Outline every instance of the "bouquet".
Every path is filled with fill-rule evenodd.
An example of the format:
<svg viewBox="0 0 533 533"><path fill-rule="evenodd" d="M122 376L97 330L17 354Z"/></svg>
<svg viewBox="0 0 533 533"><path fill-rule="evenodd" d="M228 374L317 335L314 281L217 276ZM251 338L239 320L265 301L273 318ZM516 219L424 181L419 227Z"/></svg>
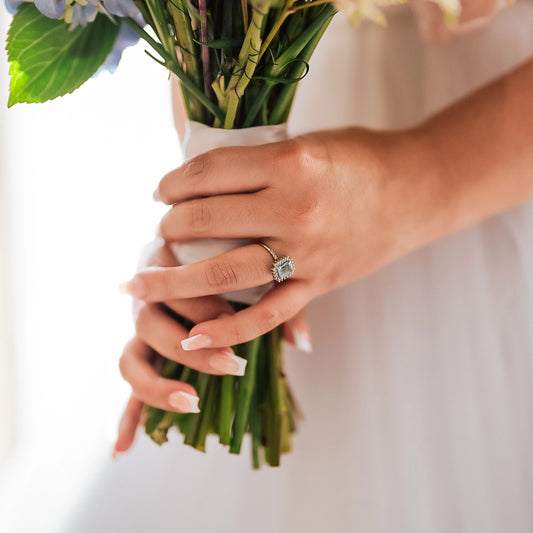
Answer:
<svg viewBox="0 0 533 533"><path fill-rule="evenodd" d="M74 91L101 68L115 68L125 47L142 38L150 48L146 53L179 79L185 107L195 135L207 135L204 128L224 134L227 130L266 131L266 138L279 131L273 128L286 122L298 83L307 73L311 56L336 11L336 6L327 0L38 0L25 2L6 0L9 9L15 13L9 32L7 46L11 77L9 105L22 102L43 102ZM206 436L215 434L231 453L240 453L244 435L251 434L252 465L257 469L264 459L271 466L279 466L281 454L290 450L290 435L296 428L300 412L283 370L280 327L235 349L248 360L243 377L205 375L168 359L163 362L161 375L191 384L200 395L200 413L180 414L144 406L145 430L157 444L166 442L169 429L175 425L183 435L185 443L205 452ZM378 6L405 0L338 0L337 7L344 9L353 23L367 17L382 25L386 22ZM456 0L442 0L450 17L457 13ZM237 301L230 296L234 308L239 311L251 302L244 298ZM188 329L193 325L175 316Z"/></svg>

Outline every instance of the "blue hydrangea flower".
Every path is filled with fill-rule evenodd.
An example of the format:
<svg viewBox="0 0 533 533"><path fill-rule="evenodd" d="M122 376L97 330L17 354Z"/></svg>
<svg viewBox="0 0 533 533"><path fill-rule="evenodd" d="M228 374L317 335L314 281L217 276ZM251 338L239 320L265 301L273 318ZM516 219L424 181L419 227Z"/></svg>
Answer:
<svg viewBox="0 0 533 533"><path fill-rule="evenodd" d="M116 16L121 17L129 17L133 18L137 17L140 13L133 0L102 0L104 6L109 13Z"/></svg>
<svg viewBox="0 0 533 533"><path fill-rule="evenodd" d="M120 61L123 51L128 47L136 44L139 39L138 35L128 26L122 23L116 40L110 53L100 68L98 73L102 70L106 70L110 72L114 72ZM142 20L141 26L145 24Z"/></svg>
<svg viewBox="0 0 533 533"><path fill-rule="evenodd" d="M34 0L34 4L41 13L47 17L53 19L58 19L62 17L64 13L65 9L65 0Z"/></svg>
<svg viewBox="0 0 533 533"><path fill-rule="evenodd" d="M5 4L7 9L10 14L14 15L17 11L19 6L23 3L22 0L5 0Z"/></svg>
<svg viewBox="0 0 533 533"><path fill-rule="evenodd" d="M79 26L85 27L89 23L94 21L98 12L97 6L92 4L81 5L76 3L77 4L73 4L73 8L70 23L70 31Z"/></svg>

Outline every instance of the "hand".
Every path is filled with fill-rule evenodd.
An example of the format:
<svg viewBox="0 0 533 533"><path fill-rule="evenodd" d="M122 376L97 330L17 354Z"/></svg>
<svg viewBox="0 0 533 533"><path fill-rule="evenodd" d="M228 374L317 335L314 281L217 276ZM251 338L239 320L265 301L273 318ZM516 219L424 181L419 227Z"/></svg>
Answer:
<svg viewBox="0 0 533 533"><path fill-rule="evenodd" d="M160 223L160 234L167 241L185 242L205 237L220 238L248 238L262 240L280 256L291 255L295 265L295 276L273 288L255 305L234 315L199 323L191 331L185 345L187 350L225 347L251 340L296 315L312 298L364 276L406 252L413 244L412 229L420 212L411 209L425 192L423 187L413 183L414 161L403 156L411 141L408 132L376 133L357 128L309 135L285 142L261 146L216 149L192 160L163 178L155 196L173 207ZM273 260L263 247L252 244L192 265L139 272L126 286L126 291L147 302L158 302L176 298L191 298L237 290L265 284L272 280L270 269Z"/></svg>
<svg viewBox="0 0 533 533"><path fill-rule="evenodd" d="M163 356L204 372L215 374L235 373L242 375L246 361L236 356L229 347L222 350L203 350L194 354L182 350L179 340L187 338L188 332L164 310L170 309L195 323L210 319L223 314L231 315L235 312L229 303L221 298L211 296L186 300L174 300L165 302L165 306L150 304L137 300L133 301L136 335L126 346L120 360L121 375L131 384L133 392L122 416L114 449L114 456L129 449L134 441L136 430L140 421L143 402L168 411L185 412L196 410L198 398L195 389L188 384L160 377L158 371L163 361ZM169 248L160 238L144 248L140 265L173 267L178 265L176 258ZM300 348L309 349L306 320L302 312L284 327L284 336L289 342L298 343ZM209 362L215 359L215 367Z"/></svg>

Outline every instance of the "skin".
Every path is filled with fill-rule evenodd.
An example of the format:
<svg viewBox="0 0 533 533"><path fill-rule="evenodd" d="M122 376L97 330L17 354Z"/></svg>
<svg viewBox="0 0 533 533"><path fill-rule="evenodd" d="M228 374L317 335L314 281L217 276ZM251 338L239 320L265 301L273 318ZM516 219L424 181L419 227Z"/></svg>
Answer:
<svg viewBox="0 0 533 533"><path fill-rule="evenodd" d="M280 255L289 254L294 259L295 275L268 292L258 303L248 309L219 318L219 300L212 295L269 283L271 256L255 243L189 266L178 267L155 261L166 268L139 271L124 289L155 312L148 324L137 324L137 334L144 342L125 349L146 355L128 358L120 365L137 398L164 406L167 388L148 361L146 344L165 355L190 365L194 354L196 368L205 371L205 348L189 352L175 348L176 340L184 334L169 326L167 320L154 311L161 302L172 302L184 315L191 299L212 298L200 304L189 338L200 334L209 342L208 351L226 348L252 339L295 317L302 331L306 324L299 312L315 297L364 277L409 252L531 198L533 192L533 107L531 103L533 60L416 127L400 131L373 131L357 128L318 132L280 143L261 146L216 149L192 160L163 177L154 197L171 207L160 223L159 233L166 242L183 242L205 237L226 238L245 237L263 241ZM132 442L140 408L135 402L127 407L124 426L119 432L119 442Z"/></svg>

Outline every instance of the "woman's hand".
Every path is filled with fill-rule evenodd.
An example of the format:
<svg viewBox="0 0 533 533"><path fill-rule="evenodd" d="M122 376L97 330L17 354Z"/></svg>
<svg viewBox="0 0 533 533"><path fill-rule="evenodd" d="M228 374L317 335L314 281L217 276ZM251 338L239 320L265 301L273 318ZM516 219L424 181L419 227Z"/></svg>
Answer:
<svg viewBox="0 0 533 533"><path fill-rule="evenodd" d="M161 377L158 372L164 358L171 359L206 373L243 375L247 361L235 355L230 347L219 349L198 351L193 354L183 350L179 340L187 339L188 331L169 314L169 309L196 324L223 315L231 315L235 312L228 302L219 297L208 296L183 300L170 300L162 304L150 304L134 299L133 307L136 335L125 347L120 360L121 373L133 390L122 417L114 450L114 456L131 448L140 419L143 403L166 410L182 413L196 411L198 407L198 396L194 388L188 384ZM145 248L139 264L146 266L172 267L179 266L175 256L162 239L157 239ZM305 314L301 313L284 326L284 338L304 349L310 349Z"/></svg>
<svg viewBox="0 0 533 533"><path fill-rule="evenodd" d="M232 307L223 299L216 297L208 297L188 300L171 300L163 304L150 304L134 299L133 307L136 335L125 347L120 360L120 369L123 376L132 388L132 393L120 422L118 434L114 449L114 455L128 450L132 445L140 419L143 403L163 409L182 413L198 411L198 397L194 388L188 384L173 380L163 378L157 374L164 358L175 360L204 372L219 374L232 373L242 375L246 361L236 356L230 348L219 350L202 350L197 358L183 351L179 341L187 337L188 331L171 317L168 311L172 310L195 323L225 314L234 314ZM178 265L175 256L162 239L157 239L146 247L141 256L140 264L148 267L152 266L173 267Z"/></svg>
<svg viewBox="0 0 533 533"><path fill-rule="evenodd" d="M280 256L291 255L295 266L294 276L276 286L255 305L234 315L204 321L193 328L183 345L186 351L235 345L253 339L294 316L313 298L372 272L407 251L415 242L413 229L425 214L413 208L426 192L413 167L418 162L404 157L414 142L408 132L377 133L359 129L348 129L304 136L290 141L260 146L217 149L197 157L163 178L154 196L172 207L160 223L160 234L167 242L184 242L206 237L219 238L248 238L263 241ZM192 265L140 271L124 288L135 297L150 303L173 299L194 298L262 285L273 281L270 269L272 258L262 246L251 244Z"/></svg>

